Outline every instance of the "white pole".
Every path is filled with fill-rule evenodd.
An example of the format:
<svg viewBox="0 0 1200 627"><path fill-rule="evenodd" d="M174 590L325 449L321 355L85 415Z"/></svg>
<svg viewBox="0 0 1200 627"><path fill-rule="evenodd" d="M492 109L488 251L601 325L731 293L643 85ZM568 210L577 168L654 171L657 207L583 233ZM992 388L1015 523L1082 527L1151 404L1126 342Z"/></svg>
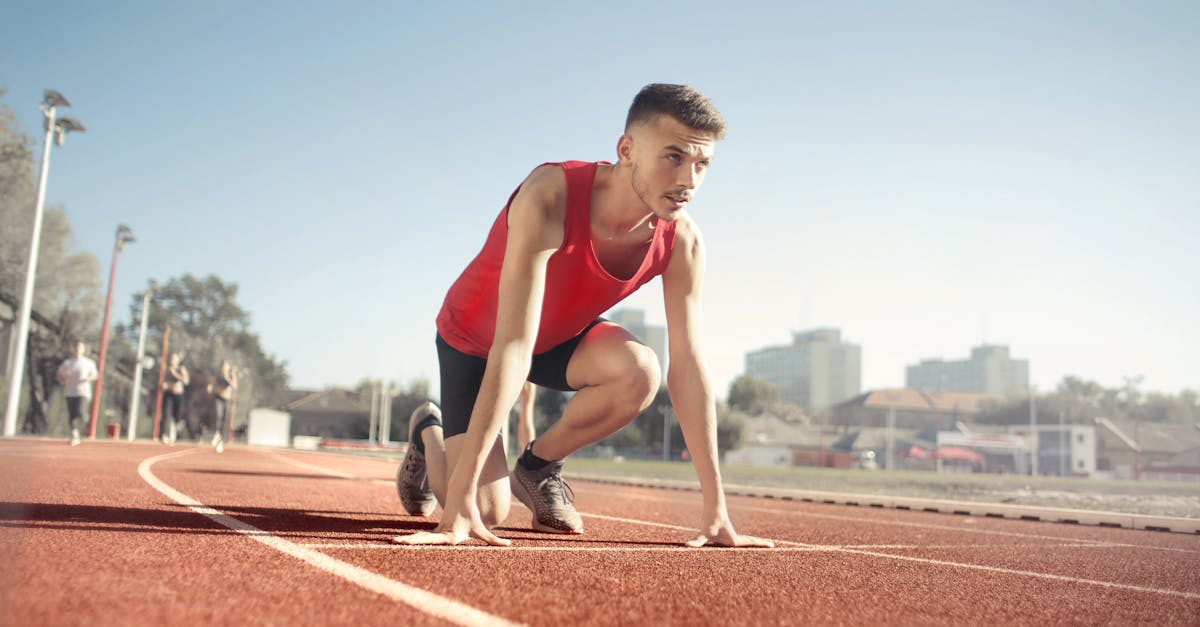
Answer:
<svg viewBox="0 0 1200 627"><path fill-rule="evenodd" d="M1036 387L1030 386L1030 423L1031 433L1030 437L1031 445L1031 476L1038 476L1039 454L1039 443L1037 418Z"/></svg>
<svg viewBox="0 0 1200 627"><path fill-rule="evenodd" d="M885 455L885 462L886 470L894 470L894 452L895 406L889 406L887 417L887 425L885 443L886 448Z"/></svg>
<svg viewBox="0 0 1200 627"><path fill-rule="evenodd" d="M379 440L381 445L388 445L390 442L390 429L391 413L390 409L391 383L384 383L382 388L381 405L380 435Z"/></svg>
<svg viewBox="0 0 1200 627"><path fill-rule="evenodd" d="M1060 446L1059 459L1059 476L1066 476L1066 460L1072 441L1065 429L1064 418L1064 412L1060 408L1059 413L1059 442Z"/></svg>
<svg viewBox="0 0 1200 627"><path fill-rule="evenodd" d="M378 402L378 384L373 381L370 385L370 405L369 416L368 441L374 443L376 440L376 435L379 403Z"/></svg>
<svg viewBox="0 0 1200 627"><path fill-rule="evenodd" d="M663 419L663 437L662 435L663 448L661 456L662 461L670 461L671 435L670 425L671 411L669 410L662 411Z"/></svg>
<svg viewBox="0 0 1200 627"><path fill-rule="evenodd" d="M127 440L132 443L136 438L137 415L139 407L144 354L148 321L148 311L153 288L149 285L144 294L139 339L136 354L136 361L128 420L127 435ZM163 367L163 363L158 366Z"/></svg>
<svg viewBox="0 0 1200 627"><path fill-rule="evenodd" d="M38 258L52 138L55 128L55 106L42 107L46 122L46 130L43 157L41 165L30 249L30 254L17 322L15 344L9 358L8 371L8 386L3 428L4 437L15 437L19 398L22 385L36 271Z"/></svg>

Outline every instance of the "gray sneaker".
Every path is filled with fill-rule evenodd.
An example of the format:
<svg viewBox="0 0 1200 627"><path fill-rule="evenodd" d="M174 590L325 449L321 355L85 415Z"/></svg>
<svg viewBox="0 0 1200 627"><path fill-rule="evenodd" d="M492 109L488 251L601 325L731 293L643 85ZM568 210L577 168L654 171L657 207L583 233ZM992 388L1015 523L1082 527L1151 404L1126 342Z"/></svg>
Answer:
<svg viewBox="0 0 1200 627"><path fill-rule="evenodd" d="M437 502L433 491L428 482L425 455L414 446L413 431L417 425L433 416L440 425L440 410L431 403L425 403L414 410L410 417L409 428L409 444L404 458L398 470L396 484L401 503L408 514L415 516L429 516L435 509Z"/></svg>
<svg viewBox="0 0 1200 627"><path fill-rule="evenodd" d="M573 506L574 493L561 477L563 461L556 461L548 464L542 469L534 471L527 470L518 461L510 475L510 486L513 495L533 513L532 526L534 530L548 533L569 534L583 534L583 525L581 517Z"/></svg>

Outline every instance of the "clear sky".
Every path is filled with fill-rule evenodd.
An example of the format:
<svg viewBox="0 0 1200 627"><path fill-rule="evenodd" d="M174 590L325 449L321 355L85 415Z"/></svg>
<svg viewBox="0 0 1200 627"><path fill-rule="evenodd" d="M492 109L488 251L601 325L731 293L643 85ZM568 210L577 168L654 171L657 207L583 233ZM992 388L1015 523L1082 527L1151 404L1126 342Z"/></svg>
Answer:
<svg viewBox="0 0 1200 627"><path fill-rule="evenodd" d="M425 3L165 2L24 2L6 8L0 26L0 82L26 130L39 137L41 89L56 88L75 103L67 112L89 127L52 156L47 204L66 206L81 248L98 256L106 281L115 225L127 222L139 238L119 259L114 314L126 321L132 295L150 279L213 273L235 284L267 351L287 361L296 386L354 383L364 377L437 380L433 320L447 286L477 251L502 202L531 168L548 159L612 160L628 102L646 82L688 82L712 97L730 126L692 209L710 247L704 342L714 385L722 398L748 350L790 342L790 332L831 325L862 347L864 388L903 386L905 366L927 357L964 358L980 342L1004 344L1031 364L1032 380L1044 390L1069 373L1115 386L1127 375L1144 375L1146 390L1200 388L1200 7L1195 1L954 2ZM627 302L662 324L660 285L656 280Z"/></svg>

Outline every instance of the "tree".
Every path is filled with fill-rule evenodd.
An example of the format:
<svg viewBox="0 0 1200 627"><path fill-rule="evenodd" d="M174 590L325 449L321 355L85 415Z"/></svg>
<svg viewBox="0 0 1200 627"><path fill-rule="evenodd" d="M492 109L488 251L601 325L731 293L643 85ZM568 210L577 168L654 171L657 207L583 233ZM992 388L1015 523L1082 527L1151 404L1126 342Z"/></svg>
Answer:
<svg viewBox="0 0 1200 627"><path fill-rule="evenodd" d="M198 279L190 273L164 281L154 292L148 318L148 328L153 330L147 341L147 347L161 346L163 330L170 325L170 352L183 352L192 379L185 393L186 420L191 431L198 432L204 423L211 422L212 409L207 387L214 380L223 360L229 361L237 371L238 381L235 422L255 407L271 407L279 404L288 382L286 363L263 351L259 336L251 331L250 314L236 302L238 287L213 275ZM133 294L130 306L130 319L140 321L144 291ZM126 338L135 341L140 326L131 324L125 331ZM117 359L130 368L134 365L131 351ZM156 378L151 377L147 399L154 398ZM147 402L143 406L152 411L153 403ZM156 354L149 347L147 353Z"/></svg>
<svg viewBox="0 0 1200 627"><path fill-rule="evenodd" d="M747 375L741 375L731 383L727 401L730 408L740 410L750 415L758 415L780 400L777 386L772 383Z"/></svg>
<svg viewBox="0 0 1200 627"><path fill-rule="evenodd" d="M392 389L398 391L397 395L392 398L391 411L391 426L388 437L393 441L407 441L410 414L420 405L430 400L429 389L429 382L424 379L414 379L405 389L393 384Z"/></svg>
<svg viewBox="0 0 1200 627"><path fill-rule="evenodd" d="M1046 422L1056 422L1061 411L1064 422L1070 424L1091 424L1096 417L1126 420L1138 419L1154 422L1166 422L1178 424L1192 424L1200 419L1200 398L1195 390L1183 390L1177 395L1154 392L1144 394L1140 389L1142 377L1126 377L1120 388L1107 388L1095 382L1072 376L1065 376L1053 392L1037 394L1034 400L1040 419ZM983 403L982 412L976 421L987 424L1028 424L1030 419L1030 398L1022 395Z"/></svg>
<svg viewBox="0 0 1200 627"><path fill-rule="evenodd" d="M535 428L539 434L559 420L562 416L569 398L566 393L558 390L538 386L536 390L535 402Z"/></svg>
<svg viewBox="0 0 1200 627"><path fill-rule="evenodd" d="M717 408L717 429L718 451L722 457L726 451L740 449L744 442L745 416L727 406L719 404Z"/></svg>

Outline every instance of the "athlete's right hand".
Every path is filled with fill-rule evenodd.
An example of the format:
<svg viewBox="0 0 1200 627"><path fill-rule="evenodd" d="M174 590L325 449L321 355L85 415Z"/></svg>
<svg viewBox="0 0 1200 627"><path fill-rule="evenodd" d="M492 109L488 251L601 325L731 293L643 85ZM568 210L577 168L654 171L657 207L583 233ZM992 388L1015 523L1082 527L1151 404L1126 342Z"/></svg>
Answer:
<svg viewBox="0 0 1200 627"><path fill-rule="evenodd" d="M450 506L444 511L442 521L433 532L418 532L413 534L397 536L391 539L396 543L410 545L457 545L471 538L480 539L493 546L511 546L511 541L495 535L483 524L478 506L469 501L459 506Z"/></svg>

